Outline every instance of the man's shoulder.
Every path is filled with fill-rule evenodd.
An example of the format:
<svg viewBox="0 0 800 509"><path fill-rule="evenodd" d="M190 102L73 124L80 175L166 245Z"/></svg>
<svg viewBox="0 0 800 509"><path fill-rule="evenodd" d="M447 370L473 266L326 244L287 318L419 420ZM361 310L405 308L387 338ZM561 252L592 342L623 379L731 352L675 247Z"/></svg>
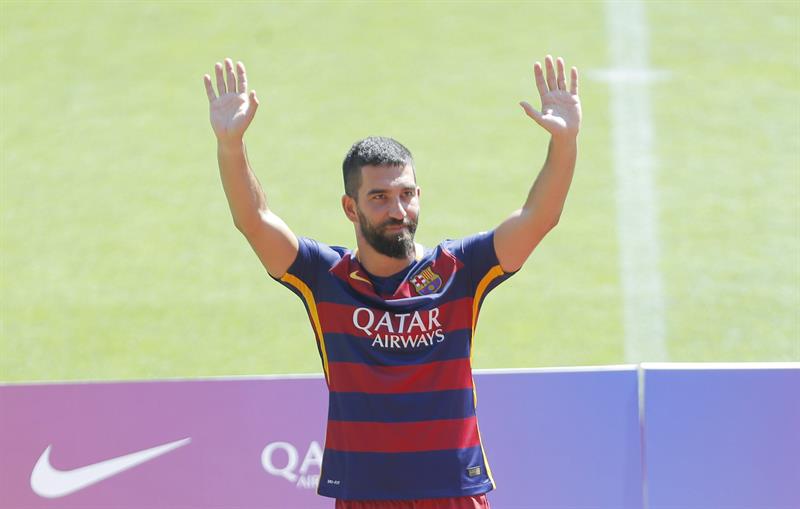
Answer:
<svg viewBox="0 0 800 509"><path fill-rule="evenodd" d="M493 248L493 237L494 231L490 230L476 233L457 238L448 238L443 240L437 245L437 249L442 249L459 257L469 250Z"/></svg>
<svg viewBox="0 0 800 509"><path fill-rule="evenodd" d="M343 258L349 255L353 251L346 247L334 245L330 245L309 237L299 236L298 239L301 250L305 250L312 254L309 258L316 258L319 263L328 264L335 264Z"/></svg>

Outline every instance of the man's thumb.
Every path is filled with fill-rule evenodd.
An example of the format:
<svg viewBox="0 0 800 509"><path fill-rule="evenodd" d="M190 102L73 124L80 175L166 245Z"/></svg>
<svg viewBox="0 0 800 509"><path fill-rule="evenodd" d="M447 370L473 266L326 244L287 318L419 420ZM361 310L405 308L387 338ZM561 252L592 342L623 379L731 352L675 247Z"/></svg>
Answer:
<svg viewBox="0 0 800 509"><path fill-rule="evenodd" d="M254 117L259 104L256 94L255 90L251 90L249 93L249 106L246 113L247 122L248 126Z"/></svg>
<svg viewBox="0 0 800 509"><path fill-rule="evenodd" d="M531 106L529 103L522 101L519 104L521 105L527 115L534 120L540 125L542 125L541 118L542 120L542 114Z"/></svg>

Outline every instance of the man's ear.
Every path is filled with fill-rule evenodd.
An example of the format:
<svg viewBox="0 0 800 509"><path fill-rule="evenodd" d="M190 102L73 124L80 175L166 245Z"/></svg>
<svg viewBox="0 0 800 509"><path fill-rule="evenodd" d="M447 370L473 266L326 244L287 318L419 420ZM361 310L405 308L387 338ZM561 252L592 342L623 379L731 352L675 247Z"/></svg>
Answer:
<svg viewBox="0 0 800 509"><path fill-rule="evenodd" d="M356 210L357 205L354 199L348 195L344 194L341 200L343 210L345 214L350 221L354 223L358 223L358 218Z"/></svg>

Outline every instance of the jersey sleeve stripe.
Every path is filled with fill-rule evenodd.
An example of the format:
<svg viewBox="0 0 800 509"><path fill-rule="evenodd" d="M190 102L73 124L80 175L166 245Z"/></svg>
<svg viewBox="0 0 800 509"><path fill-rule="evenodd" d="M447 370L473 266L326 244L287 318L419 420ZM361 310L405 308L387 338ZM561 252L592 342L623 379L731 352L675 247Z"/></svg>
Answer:
<svg viewBox="0 0 800 509"><path fill-rule="evenodd" d="M505 274L505 273L499 264L492 267L484 276L478 284L473 302L472 315L472 330L470 350L470 362L474 351L474 343L476 326L481 304L487 290L492 281Z"/></svg>
<svg viewBox="0 0 800 509"><path fill-rule="evenodd" d="M474 299L472 305L473 305L472 314L472 324L473 340L480 306L487 288L492 281L498 277L502 276L504 272L499 264L493 267L486 273L477 286Z"/></svg>
<svg viewBox="0 0 800 509"><path fill-rule="evenodd" d="M315 300L312 292L308 286L301 280L295 276L287 272L280 280L296 288L305 302L312 322L313 327L320 349L326 381L330 384L330 375L326 349L325 345L324 336L320 322Z"/></svg>
<svg viewBox="0 0 800 509"><path fill-rule="evenodd" d="M326 442L326 449L358 452L391 453L426 451L449 449L461 449L478 446L480 442L475 417L461 419L431 420L401 423L385 423L329 420Z"/></svg>

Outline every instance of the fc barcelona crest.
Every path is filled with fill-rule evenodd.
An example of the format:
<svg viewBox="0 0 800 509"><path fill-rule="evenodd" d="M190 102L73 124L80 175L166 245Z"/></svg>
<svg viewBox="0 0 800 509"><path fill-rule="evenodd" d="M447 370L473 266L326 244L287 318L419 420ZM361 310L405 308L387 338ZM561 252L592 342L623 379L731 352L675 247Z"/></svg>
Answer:
<svg viewBox="0 0 800 509"><path fill-rule="evenodd" d="M411 282L419 295L428 295L434 293L440 289L442 284L442 281L439 275L434 272L431 267L427 267L411 279Z"/></svg>

